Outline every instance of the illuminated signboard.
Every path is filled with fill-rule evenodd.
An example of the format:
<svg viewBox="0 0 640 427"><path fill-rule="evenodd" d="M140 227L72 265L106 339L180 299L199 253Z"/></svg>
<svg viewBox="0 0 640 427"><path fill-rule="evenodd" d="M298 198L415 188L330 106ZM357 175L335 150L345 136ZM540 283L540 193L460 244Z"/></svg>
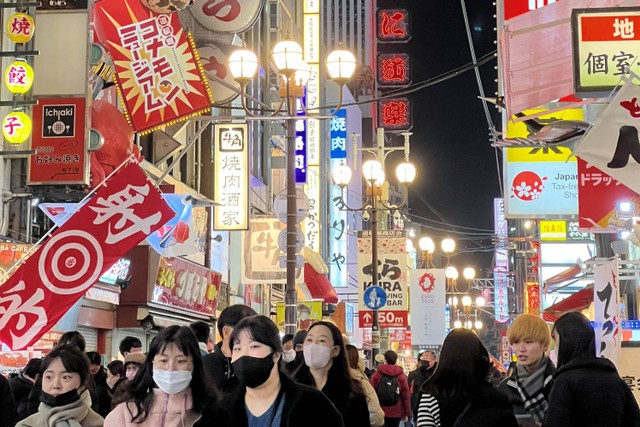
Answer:
<svg viewBox="0 0 640 427"><path fill-rule="evenodd" d="M507 20L551 4L555 3L557 0L506 0L503 2L504 10L504 19Z"/></svg>
<svg viewBox="0 0 640 427"><path fill-rule="evenodd" d="M500 198L494 198L494 228L498 241L495 254L494 281L494 300L495 318L497 323L505 323L509 320L508 299L508 284L509 262L507 245L508 229L508 224L505 215L505 208L504 199Z"/></svg>
<svg viewBox="0 0 640 427"><path fill-rule="evenodd" d="M214 145L215 172L214 193L214 199L223 205L214 208L214 230L247 230L249 224L248 187L249 178L248 157L248 136L246 124L214 124L214 131L215 138Z"/></svg>
<svg viewBox="0 0 640 427"><path fill-rule="evenodd" d="M377 40L384 42L407 42L411 38L409 26L410 22L409 21L410 13L405 9L379 9L377 13Z"/></svg>
<svg viewBox="0 0 640 427"><path fill-rule="evenodd" d="M347 261L348 254L347 211L343 209L342 196L342 190L337 185L330 185L330 192L329 219L329 253L328 257L329 273L329 277L331 284L335 287L344 287L348 286ZM347 114L345 109L340 109L330 121L330 130L331 152L330 168L333 170L346 160L347 154L346 140L347 138Z"/></svg>
<svg viewBox="0 0 640 427"><path fill-rule="evenodd" d="M296 184L302 184L306 182L307 178L307 152L306 148L307 132L306 120L297 120L295 123L295 180ZM306 113L299 107L297 115L302 116Z"/></svg>
<svg viewBox="0 0 640 427"><path fill-rule="evenodd" d="M411 76L410 55L403 53L383 53L378 55L377 63L378 71L378 81L380 85L391 86L405 86L411 83Z"/></svg>
<svg viewBox="0 0 640 427"><path fill-rule="evenodd" d="M412 129L412 120L411 101L406 98L395 98L393 99L387 99L379 102L378 109L378 124L386 130L401 130L403 131Z"/></svg>
<svg viewBox="0 0 640 427"><path fill-rule="evenodd" d="M572 14L573 60L575 94L579 96L592 97L607 96L620 82L621 76L625 75L627 68L636 73L640 73L640 66L636 60L637 53L640 49L640 8L615 8L573 9Z"/></svg>
<svg viewBox="0 0 640 427"><path fill-rule="evenodd" d="M309 210L308 215L303 224L304 225L305 243L306 247L316 252L320 252L320 237L321 233L320 214L320 166L308 166L307 182L304 187L304 191L308 198L309 202Z"/></svg>
<svg viewBox="0 0 640 427"><path fill-rule="evenodd" d="M567 238L567 221L561 220L541 220L539 224L540 236L540 240L545 241L565 241Z"/></svg>

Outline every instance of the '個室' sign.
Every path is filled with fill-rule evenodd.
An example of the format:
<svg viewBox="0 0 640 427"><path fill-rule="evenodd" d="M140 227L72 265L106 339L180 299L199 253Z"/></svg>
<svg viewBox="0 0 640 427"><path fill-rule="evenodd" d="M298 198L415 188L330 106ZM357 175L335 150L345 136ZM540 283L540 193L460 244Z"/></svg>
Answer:
<svg viewBox="0 0 640 427"><path fill-rule="evenodd" d="M182 27L177 14L154 14L139 3L120 0L103 0L96 4L96 29L99 37L109 51L114 63L117 76L117 83L125 105L125 116L135 130L143 134L154 130L163 125L168 125L208 111L212 102L206 78L199 62L191 37Z"/></svg>

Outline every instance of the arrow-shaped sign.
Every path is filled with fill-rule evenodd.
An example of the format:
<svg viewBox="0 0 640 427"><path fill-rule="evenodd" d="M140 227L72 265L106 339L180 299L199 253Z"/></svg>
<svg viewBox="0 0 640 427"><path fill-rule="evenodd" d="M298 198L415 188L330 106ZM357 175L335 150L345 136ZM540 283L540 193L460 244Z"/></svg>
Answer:
<svg viewBox="0 0 640 427"><path fill-rule="evenodd" d="M365 313L363 316L364 320L368 323L372 321L372 315L369 313Z"/></svg>

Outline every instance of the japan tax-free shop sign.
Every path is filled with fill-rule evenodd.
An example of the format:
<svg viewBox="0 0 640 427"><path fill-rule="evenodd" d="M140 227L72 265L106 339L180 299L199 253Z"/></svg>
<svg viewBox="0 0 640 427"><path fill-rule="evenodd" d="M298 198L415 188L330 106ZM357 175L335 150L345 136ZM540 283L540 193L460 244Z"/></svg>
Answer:
<svg viewBox="0 0 640 427"><path fill-rule="evenodd" d="M589 97L599 97L608 96L612 89L621 84L621 77L625 75L628 69L635 73L640 74L637 56L640 51L640 7L630 8L609 8L573 9L572 14L573 64L575 92L576 96Z"/></svg>

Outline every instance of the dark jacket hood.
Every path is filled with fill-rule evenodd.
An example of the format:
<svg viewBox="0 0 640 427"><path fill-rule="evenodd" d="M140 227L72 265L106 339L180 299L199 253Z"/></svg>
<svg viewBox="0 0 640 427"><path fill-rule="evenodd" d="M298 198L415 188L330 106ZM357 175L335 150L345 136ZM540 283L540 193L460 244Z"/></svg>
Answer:
<svg viewBox="0 0 640 427"><path fill-rule="evenodd" d="M383 364L378 367L379 372L383 374L391 376L397 376L403 373L403 369L399 366L397 365L393 365Z"/></svg>
<svg viewBox="0 0 640 427"><path fill-rule="evenodd" d="M556 370L555 377L572 370L586 368L594 370L617 372L615 365L608 359L604 358L599 358L590 357L586 358L577 358L570 361L564 364Z"/></svg>

